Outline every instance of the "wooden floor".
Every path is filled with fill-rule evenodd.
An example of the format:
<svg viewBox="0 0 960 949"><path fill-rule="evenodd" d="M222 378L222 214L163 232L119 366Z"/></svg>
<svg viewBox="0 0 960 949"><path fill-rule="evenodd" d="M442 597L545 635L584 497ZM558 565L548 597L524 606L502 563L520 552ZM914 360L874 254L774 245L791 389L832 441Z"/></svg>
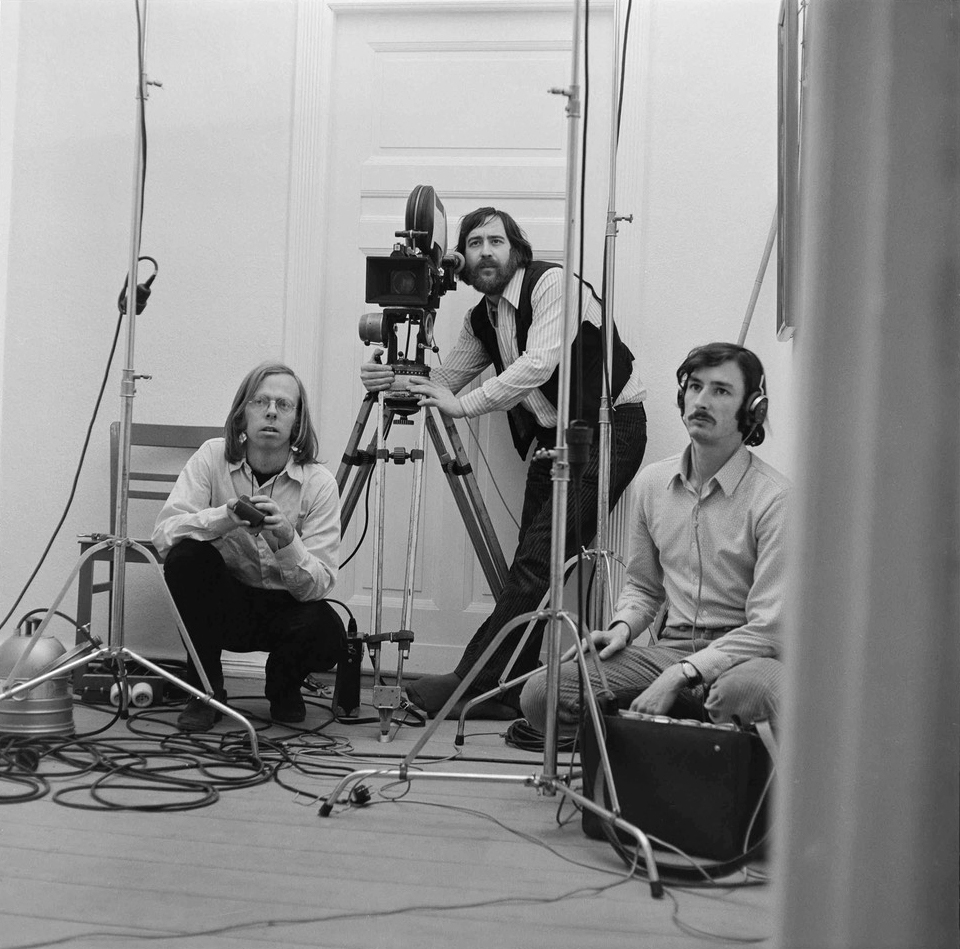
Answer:
<svg viewBox="0 0 960 949"><path fill-rule="evenodd" d="M652 899L647 882L626 878L624 866L607 844L583 837L577 819L559 827L556 818L560 797L539 795L533 787L482 781L413 779L408 786L377 778L364 781L373 793L369 807L336 806L330 818L318 817L319 801L335 787L336 777L319 769L392 768L423 732L403 726L391 742L381 743L377 724L332 725L309 737L255 719L267 762L294 755L301 769L285 768L279 775L300 794L272 782L224 791L211 806L175 812L76 809L54 801L54 793L75 786L64 803L93 806L89 775L56 777L42 799L5 805L0 826L0 949L29 946L123 947L149 945L212 949L267 946L369 949L437 947L678 948L744 942L766 946L772 930L770 886L705 891L669 887L663 899ZM423 770L491 775L534 775L543 769L539 754L508 748L502 738L506 722L467 722L467 739L456 762L425 761L454 754L455 723L445 722L423 750ZM231 703L253 717L267 714L255 679L227 681ZM105 801L143 807L186 797L114 786L103 791ZM176 710L148 710L128 723L159 736L173 735ZM120 721L96 741L130 749L145 742ZM110 720L105 711L74 706L76 732L88 732ZM314 729L330 717L320 697L309 708L306 726ZM240 772L212 769L213 778L236 778ZM226 722L217 726L216 735L237 731ZM330 754L333 743L353 757ZM44 759L41 773L55 767Z"/></svg>

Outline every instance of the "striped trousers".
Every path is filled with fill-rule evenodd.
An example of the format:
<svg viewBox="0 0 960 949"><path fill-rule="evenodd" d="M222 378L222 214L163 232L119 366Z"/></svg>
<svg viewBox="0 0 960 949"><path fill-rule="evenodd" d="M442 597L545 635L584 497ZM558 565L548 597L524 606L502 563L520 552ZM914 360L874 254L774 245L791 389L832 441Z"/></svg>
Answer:
<svg viewBox="0 0 960 949"><path fill-rule="evenodd" d="M532 460L528 471L517 548L504 587L491 613L469 642L455 672L462 679L468 674L492 639L503 626L518 615L536 610L549 587L551 566L552 514L552 461ZM646 416L642 402L617 407L611 429L610 504L611 510L639 470L646 443ZM578 488L570 483L567 504L567 532L564 560L569 559L583 546L590 546L596 534L598 502L599 445L594 441ZM485 666L478 671L468 694L478 694L496 686L526 627L521 624L509 634ZM519 675L534 668L538 662L543 630L541 623L528 640L520 657L510 675Z"/></svg>
<svg viewBox="0 0 960 949"><path fill-rule="evenodd" d="M745 661L724 672L710 685L683 690L670 714L679 718L692 718L726 724L735 720L744 725L767 719L775 730L784 678L784 666L778 659L758 658ZM615 694L619 708L625 708L653 682L665 669L707 646L711 640L664 639L653 645L632 644L602 663L609 689ZM557 723L560 734L575 733L579 722L581 687L578 664L573 660L561 664L560 671ZM529 723L543 732L546 720L546 669L527 680L521 695L521 708ZM595 692L600 688L600 680L592 660L588 655L587 665L590 672L590 684Z"/></svg>

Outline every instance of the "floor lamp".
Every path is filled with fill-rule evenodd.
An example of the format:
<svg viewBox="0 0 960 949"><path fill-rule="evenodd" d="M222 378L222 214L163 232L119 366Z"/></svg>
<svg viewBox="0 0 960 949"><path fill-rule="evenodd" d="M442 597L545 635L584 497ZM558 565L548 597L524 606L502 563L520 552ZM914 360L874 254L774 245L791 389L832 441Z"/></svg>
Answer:
<svg viewBox="0 0 960 949"><path fill-rule="evenodd" d="M127 516L129 497L131 432L136 379L134 364L136 318L145 291L137 284L145 163L145 134L144 103L150 83L144 70L145 28L147 0L143 0L144 12L142 22L138 2L138 74L136 136L129 264L125 304L127 327L126 359L121 380L121 411L115 525L116 533L87 549L80 558L0 688L0 701L24 693L41 683L99 660L115 660L121 681L120 695L121 711L126 713L129 691L125 686L126 661L131 660L237 721L248 733L253 761L260 761L256 730L245 717L213 697L213 690L165 582L162 568L149 549L127 536ZM17 677L27 665L28 658L85 562L103 551L112 550L113 590L108 643L104 644L95 638L60 657L55 664L30 679L18 682ZM133 548L151 564L186 648L197 669L205 692L191 686L160 666L140 656L124 645L125 568L127 548Z"/></svg>

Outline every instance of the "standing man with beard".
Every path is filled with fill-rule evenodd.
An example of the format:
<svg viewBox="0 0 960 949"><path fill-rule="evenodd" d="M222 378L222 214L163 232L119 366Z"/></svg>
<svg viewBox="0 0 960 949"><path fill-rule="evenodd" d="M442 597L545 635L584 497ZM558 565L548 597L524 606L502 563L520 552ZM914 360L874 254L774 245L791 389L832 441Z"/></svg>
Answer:
<svg viewBox="0 0 960 949"><path fill-rule="evenodd" d="M570 353L563 353L563 269L554 263L534 260L532 248L523 231L508 213L486 206L466 215L461 222L457 249L466 259L460 279L485 295L466 315L457 341L441 368L432 371L429 381L410 383L409 390L419 396L418 405L432 407L453 418L474 418L493 411L507 411L514 444L524 460L534 442L539 450L555 447L560 358L573 358L582 365L582 372L572 371L571 412L598 430L604 360L600 301L584 286L580 328ZM453 673L424 676L406 687L409 699L432 716L438 712L502 627L514 617L537 609L550 583L552 514L552 461L534 457L528 469L517 549L504 587L491 613L472 638ZM609 496L611 509L639 469L646 442L645 394L632 355L614 329L613 364L610 386L613 410ZM595 437L578 488L568 493L566 559L576 552L578 543L589 545L597 531L599 446ZM523 632L520 626L508 636L473 681L464 699L494 689ZM473 708L472 715L487 718L516 718L519 696L507 693L501 701L489 700ZM388 389L394 381L391 367L370 361L361 367L361 379L368 392ZM516 676L537 665L543 630L541 623L512 670ZM492 363L497 374L463 396L456 395Z"/></svg>

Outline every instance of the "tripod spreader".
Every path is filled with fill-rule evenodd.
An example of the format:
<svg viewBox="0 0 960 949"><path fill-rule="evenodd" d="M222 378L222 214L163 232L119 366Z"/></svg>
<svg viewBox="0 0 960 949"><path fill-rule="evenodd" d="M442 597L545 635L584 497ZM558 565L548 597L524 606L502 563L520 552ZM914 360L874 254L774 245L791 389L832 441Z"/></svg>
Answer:
<svg viewBox="0 0 960 949"><path fill-rule="evenodd" d="M376 453L376 458L386 461L392 461L396 464L400 465L404 464L407 460L414 461L422 460L424 456L424 452L419 449L415 449L407 450L400 445L392 450L388 450L384 448L378 449Z"/></svg>

